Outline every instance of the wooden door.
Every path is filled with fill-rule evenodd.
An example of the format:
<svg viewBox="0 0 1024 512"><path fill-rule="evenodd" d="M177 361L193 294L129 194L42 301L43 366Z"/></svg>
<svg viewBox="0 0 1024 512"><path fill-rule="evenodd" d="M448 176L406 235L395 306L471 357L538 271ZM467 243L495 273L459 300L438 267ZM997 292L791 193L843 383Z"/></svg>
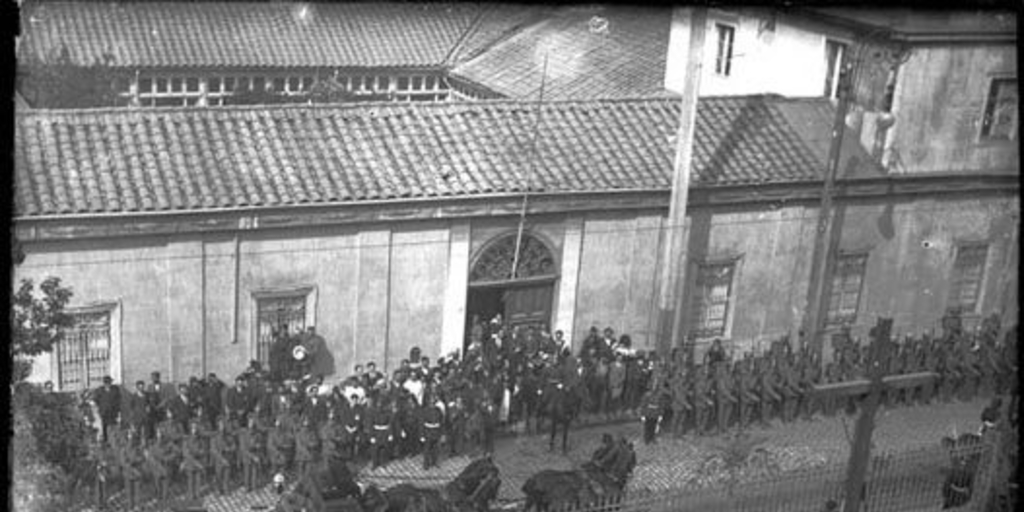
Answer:
<svg viewBox="0 0 1024 512"><path fill-rule="evenodd" d="M549 284L509 288L504 293L505 320L512 325L540 325L549 323L552 304L553 286Z"/></svg>

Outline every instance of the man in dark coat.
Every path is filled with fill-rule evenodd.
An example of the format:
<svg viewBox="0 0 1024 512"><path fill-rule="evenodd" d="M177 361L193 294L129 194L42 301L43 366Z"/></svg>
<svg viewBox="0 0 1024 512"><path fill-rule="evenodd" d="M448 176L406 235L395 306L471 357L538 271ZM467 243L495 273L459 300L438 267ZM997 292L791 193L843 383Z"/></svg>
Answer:
<svg viewBox="0 0 1024 512"><path fill-rule="evenodd" d="M172 386L161 382L161 376L160 372L152 372L151 377L151 381L146 393L147 433L147 439L154 439L157 424L164 420L166 416L165 408L166 404L175 394Z"/></svg>
<svg viewBox="0 0 1024 512"><path fill-rule="evenodd" d="M438 445L442 436L442 431L444 416L442 409L439 402L431 403L426 399L420 411L422 431L421 441L424 447L423 452L424 461L423 466L425 470L437 465L438 453Z"/></svg>
<svg viewBox="0 0 1024 512"><path fill-rule="evenodd" d="M645 444L650 444L655 442L657 434L660 428L660 424L662 417L662 405L660 397L657 393L649 392L644 397L641 415L641 419L643 426L643 438Z"/></svg>
<svg viewBox="0 0 1024 512"><path fill-rule="evenodd" d="M238 425L244 425L248 423L248 415L250 407L250 391L246 389L246 381L240 376L234 380L234 386L225 390L223 401L224 411L228 419Z"/></svg>
<svg viewBox="0 0 1024 512"><path fill-rule="evenodd" d="M135 430L140 434L146 431L147 418L146 409L146 397L145 382L140 380L135 383L134 389L129 392L122 392L121 396L122 401L121 408L122 425Z"/></svg>
<svg viewBox="0 0 1024 512"><path fill-rule="evenodd" d="M166 403L166 408L169 412L173 421L177 422L181 427L182 431L187 432L190 430L189 424L191 420L193 411L191 400L189 396L187 384L180 384L178 390L178 394L170 398Z"/></svg>
<svg viewBox="0 0 1024 512"><path fill-rule="evenodd" d="M108 429L116 424L121 410L121 399L119 387L113 385L111 376L105 376L103 379L103 385L94 392L93 397L97 407L101 422L102 438L105 443L108 439Z"/></svg>

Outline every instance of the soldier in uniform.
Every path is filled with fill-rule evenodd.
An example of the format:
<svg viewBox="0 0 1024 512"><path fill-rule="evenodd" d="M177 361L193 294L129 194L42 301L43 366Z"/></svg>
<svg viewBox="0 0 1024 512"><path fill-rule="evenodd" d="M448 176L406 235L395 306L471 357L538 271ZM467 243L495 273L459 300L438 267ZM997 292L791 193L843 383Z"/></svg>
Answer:
<svg viewBox="0 0 1024 512"><path fill-rule="evenodd" d="M693 406L690 388L690 382L687 374L682 367L671 377L671 385L672 401L671 406L673 415L672 424L672 428L673 434L677 437L683 436L693 411Z"/></svg>
<svg viewBox="0 0 1024 512"><path fill-rule="evenodd" d="M749 368L750 358L737 364L738 375L736 380L738 386L737 393L739 412L739 421L741 428L745 428L749 427L751 415L758 402L758 397L756 393L756 381L754 376Z"/></svg>
<svg viewBox="0 0 1024 512"><path fill-rule="evenodd" d="M457 456L463 447L464 438L466 431L466 413L464 403L461 396L456 396L453 400L449 401L446 407L446 435L448 446L449 456Z"/></svg>
<svg viewBox="0 0 1024 512"><path fill-rule="evenodd" d="M145 465L152 481L154 485L155 493L161 501L166 500L169 488L171 474L168 466L173 463L173 454L171 453L174 449L171 441L164 438L163 431L158 429L155 439L151 441L144 453Z"/></svg>
<svg viewBox="0 0 1024 512"><path fill-rule="evenodd" d="M370 427L369 432L369 438L371 455L373 467L376 468L387 462L387 453L393 440L392 425L392 419L390 410L386 403L380 402L376 403L371 403L367 414Z"/></svg>
<svg viewBox="0 0 1024 512"><path fill-rule="evenodd" d="M128 443L122 448L122 453L120 454L121 472L128 498L129 509L134 509L138 503L140 486L143 476L142 466L144 461L141 445L143 435L138 431L131 431L129 435Z"/></svg>
<svg viewBox="0 0 1024 512"><path fill-rule="evenodd" d="M712 388L706 373L706 367L702 366L698 366L694 375L693 388L693 401L695 421L695 430L698 435L704 435L707 430L709 409L714 406L714 402L711 396L712 392Z"/></svg>
<svg viewBox="0 0 1024 512"><path fill-rule="evenodd" d="M437 465L438 460L438 445L442 436L442 430L444 415L440 401L432 403L426 400L421 409L422 433L421 441L424 447L423 453L424 459L423 466L425 470Z"/></svg>
<svg viewBox="0 0 1024 512"><path fill-rule="evenodd" d="M181 452L182 452L181 472L185 474L187 479L189 498L193 500L198 499L201 481L206 469L204 462L206 455L203 449L201 435L198 421L191 424L190 434L184 438Z"/></svg>
<svg viewBox="0 0 1024 512"><path fill-rule="evenodd" d="M714 385L715 387L715 396L717 419L717 429L719 433L727 432L734 407L737 401L736 397L733 390L734 384L730 375L728 361L722 360L715 364L714 368L716 373Z"/></svg>
<svg viewBox="0 0 1024 512"><path fill-rule="evenodd" d="M806 420L811 420L815 411L816 403L815 395L813 391L814 385L820 383L820 365L817 359L812 355L809 354L801 358L799 368L798 385L801 392L801 400L798 408L802 413L802 417Z"/></svg>
<svg viewBox="0 0 1024 512"><path fill-rule="evenodd" d="M313 468L316 454L319 452L319 439L316 432L313 428L313 421L307 416L303 421L295 436L295 455L296 469L300 475L305 475L307 471Z"/></svg>
<svg viewBox="0 0 1024 512"><path fill-rule="evenodd" d="M228 430L228 421L225 417L221 417L218 421L216 431L210 439L209 451L213 468L218 491L222 494L226 494L230 485L230 478L229 471L234 465L237 448L232 435Z"/></svg>
<svg viewBox="0 0 1024 512"><path fill-rule="evenodd" d="M266 451L273 474L283 473L288 468L290 457L290 452L294 447L294 439L288 431L283 422L284 415L281 415L275 423L274 428L271 429L267 438Z"/></svg>
<svg viewBox="0 0 1024 512"><path fill-rule="evenodd" d="M259 480L260 468L264 462L264 450L261 433L257 427L257 421L255 417L250 417L247 425L239 430L237 435L239 460L243 471L243 480L247 490L252 491L256 489Z"/></svg>
<svg viewBox="0 0 1024 512"><path fill-rule="evenodd" d="M654 443L659 429L662 416L662 405L659 395L652 390L647 392L644 398L641 416L644 432L644 443L649 444Z"/></svg>
<svg viewBox="0 0 1024 512"><path fill-rule="evenodd" d="M784 423L791 423L794 419L797 407L801 396L798 383L796 371L788 362L784 361L778 367L778 373L780 380L780 387L783 400L782 411L783 413L782 418Z"/></svg>
<svg viewBox="0 0 1024 512"><path fill-rule="evenodd" d="M759 418L761 425L767 427L771 418L773 410L777 409L778 405L782 399L779 393L775 373L771 367L767 359L764 359L759 369L758 376L759 384L758 389L760 397Z"/></svg>
<svg viewBox="0 0 1024 512"><path fill-rule="evenodd" d="M346 408L341 408L341 416L338 418L341 425L341 431L339 439L339 448L344 457L351 460L357 459L360 455L358 447L360 446L363 437L362 428L364 422L365 410L357 395L353 394L350 400L350 405Z"/></svg>

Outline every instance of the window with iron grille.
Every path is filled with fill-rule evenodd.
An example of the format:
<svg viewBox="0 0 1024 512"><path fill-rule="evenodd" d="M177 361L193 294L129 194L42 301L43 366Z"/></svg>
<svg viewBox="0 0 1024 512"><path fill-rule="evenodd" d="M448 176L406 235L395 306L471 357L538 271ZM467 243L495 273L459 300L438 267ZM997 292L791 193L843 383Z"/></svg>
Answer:
<svg viewBox="0 0 1024 512"><path fill-rule="evenodd" d="M699 338L704 338L725 335L732 290L735 262L728 263L702 264L698 267L698 271L696 283L696 293L693 303L693 309L691 334Z"/></svg>
<svg viewBox="0 0 1024 512"><path fill-rule="evenodd" d="M1011 140L1015 137L1018 121L1018 85L1016 79L992 79L985 108L981 131L982 138L997 140Z"/></svg>
<svg viewBox="0 0 1024 512"><path fill-rule="evenodd" d="M717 40L717 49L715 65L715 73L722 76L730 76L731 72L731 62L733 58L733 47L735 32L735 28L731 26L722 24L716 24Z"/></svg>
<svg viewBox="0 0 1024 512"><path fill-rule="evenodd" d="M983 243L958 245L954 265L951 285L950 306L959 306L963 312L968 313L976 312L981 294L985 265L987 259L988 245Z"/></svg>
<svg viewBox="0 0 1024 512"><path fill-rule="evenodd" d="M102 385L102 378L110 374L111 336L111 311L72 312L73 325L65 331L64 339L56 347L58 386L61 391L77 391Z"/></svg>
<svg viewBox="0 0 1024 512"><path fill-rule="evenodd" d="M857 317L859 302L866 270L867 254L843 254L838 257L835 271L832 280L827 319L827 325L832 326L851 324L855 322Z"/></svg>
<svg viewBox="0 0 1024 512"><path fill-rule="evenodd" d="M306 329L306 304L308 293L299 292L294 294L260 298L256 298L257 312L257 359L267 368L269 364L270 349L275 340L275 335L296 335Z"/></svg>

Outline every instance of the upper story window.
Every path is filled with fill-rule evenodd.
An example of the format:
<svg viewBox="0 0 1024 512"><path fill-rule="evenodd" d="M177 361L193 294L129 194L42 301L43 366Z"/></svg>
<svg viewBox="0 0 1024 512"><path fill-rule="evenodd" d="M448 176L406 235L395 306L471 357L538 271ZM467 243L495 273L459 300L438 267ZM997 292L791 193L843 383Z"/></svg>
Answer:
<svg viewBox="0 0 1024 512"><path fill-rule="evenodd" d="M845 43L831 40L826 40L825 50L826 64L826 72L824 90L824 96L830 98L837 98L841 71L846 63L848 47Z"/></svg>
<svg viewBox="0 0 1024 512"><path fill-rule="evenodd" d="M733 288L733 280L736 264L733 260L726 263L702 264L698 267L696 296L693 302L693 314L692 319L694 325L690 333L699 338L725 336L728 323L728 316Z"/></svg>
<svg viewBox="0 0 1024 512"><path fill-rule="evenodd" d="M312 74L274 74L262 75L240 74L219 74L203 76L143 75L136 80L133 89L131 81L125 80L118 83L118 91L124 101L141 106L174 107L199 105L216 106L235 104L301 102L306 100L320 79ZM438 74L400 75L354 75L337 75L333 81L354 100L382 100L393 94L393 99L401 101L442 101L449 98L449 86L444 77Z"/></svg>
<svg viewBox="0 0 1024 512"><path fill-rule="evenodd" d="M827 325L832 326L850 324L856 321L866 268L867 254L844 254L839 256L835 273L833 277L827 317Z"/></svg>
<svg viewBox="0 0 1024 512"><path fill-rule="evenodd" d="M735 32L735 28L728 25L716 23L717 45L715 67L715 73L722 76L730 76L733 56L733 48Z"/></svg>
<svg viewBox="0 0 1024 512"><path fill-rule="evenodd" d="M981 295L985 268L988 252L988 244L982 243L971 243L958 246L951 280L950 307L958 307L965 313L976 313Z"/></svg>
<svg viewBox="0 0 1024 512"><path fill-rule="evenodd" d="M1018 86L1016 78L995 78L991 82L985 106L981 130L981 138L991 140L1012 140L1016 136L1018 121Z"/></svg>

